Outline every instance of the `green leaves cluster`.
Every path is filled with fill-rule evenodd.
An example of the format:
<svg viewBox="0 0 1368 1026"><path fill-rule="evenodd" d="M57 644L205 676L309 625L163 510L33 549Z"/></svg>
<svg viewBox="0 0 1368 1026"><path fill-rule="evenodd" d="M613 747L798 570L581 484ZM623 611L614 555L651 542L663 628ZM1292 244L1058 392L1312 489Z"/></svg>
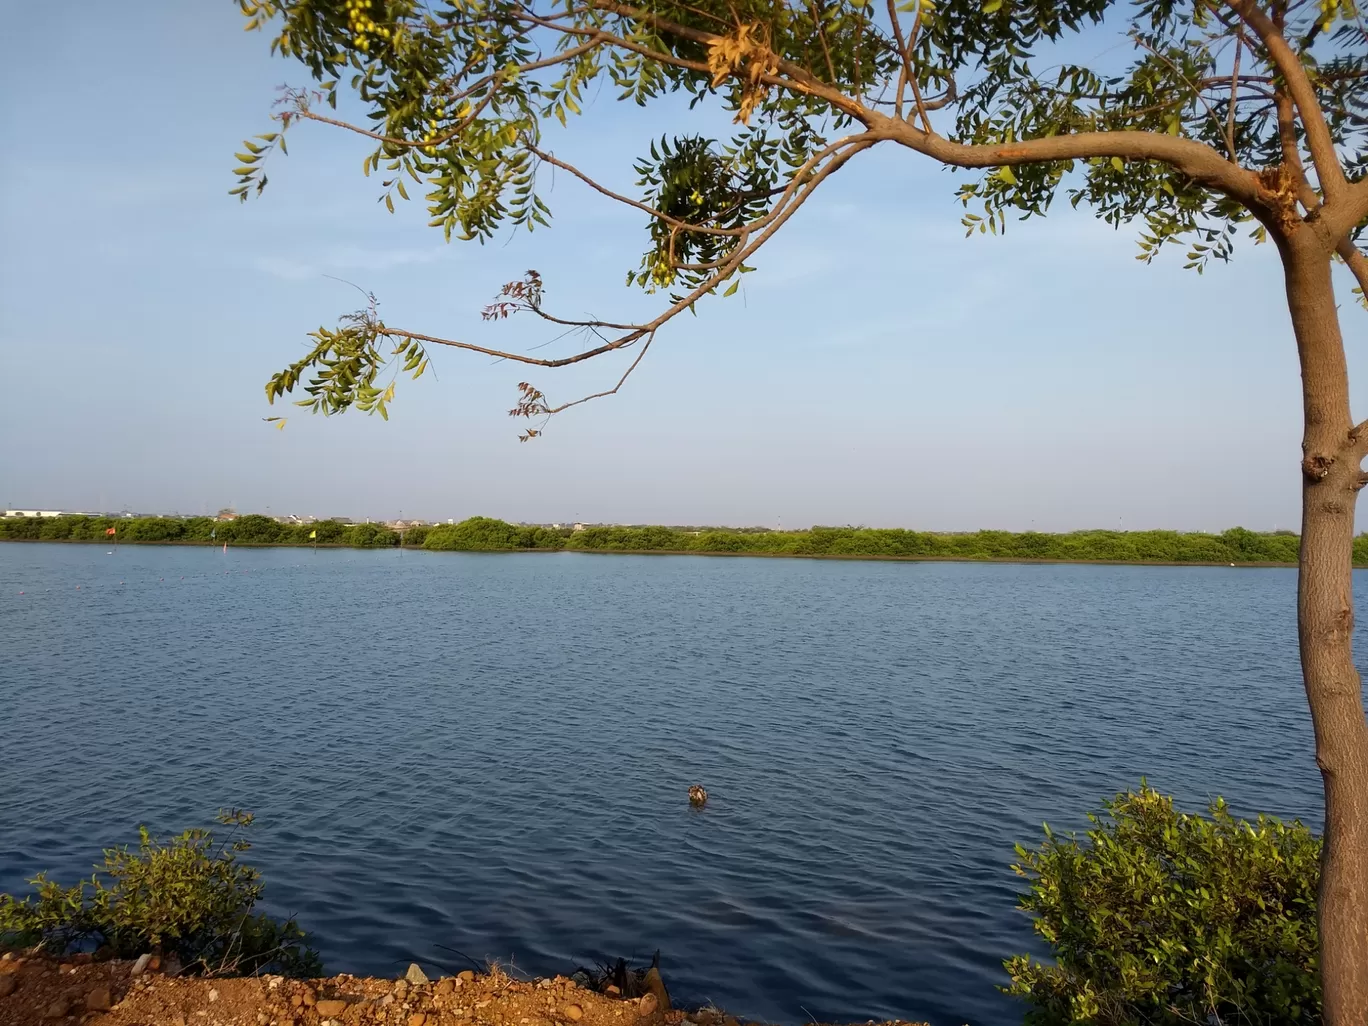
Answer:
<svg viewBox="0 0 1368 1026"><path fill-rule="evenodd" d="M1119 794L1089 818L1093 825L1084 838L1056 836L1046 825L1043 845L1030 851L1018 845L1016 871L1031 883L1019 906L1035 916L1034 930L1049 944L1055 963L1049 966L1019 955L1005 963L1012 982L1005 990L1031 1003L1027 1026L1160 1026L1212 1022L1237 1022L1268 1026L1321 1022L1316 905L1321 840L1302 825L1261 816L1253 824L1233 817L1221 799L1213 801L1206 816L1180 813L1169 798L1143 784L1139 790Z"/></svg>
<svg viewBox="0 0 1368 1026"><path fill-rule="evenodd" d="M745 127L729 140L691 130L685 113L634 163L650 244L627 284L692 302L745 272L737 247L748 245L829 138L895 117L964 145L1003 145L1084 133L1143 133L1200 142L1250 172L1309 161L1301 122L1280 135L1275 100L1286 88L1269 55L1229 5L1208 0L1142 0L1128 7L1109 0L901 0L891 11L866 0L653 0L638 6L593 0L239 0L249 28L273 31L272 49L305 65L314 88L285 92L279 131L255 137L238 156L236 196L265 187L264 161L300 119L326 120L364 133L376 144L362 164L366 175L383 171L379 201L392 211L416 189L424 196L429 223L450 237L487 242L502 227L533 229L549 223L545 138L549 127L568 128L605 76L621 100L646 105L674 94L733 114ZM1008 160L959 186L967 231L1001 233L1010 219L1044 215L1061 194L1116 226L1140 224L1140 259L1149 261L1171 244L1183 245L1189 268L1229 259L1242 234L1265 240L1249 211L1214 187L1155 159L1127 159L1104 150L1082 159ZM1368 28L1356 0L1272 6L1318 98L1341 161L1351 180L1368 173ZM316 333L310 354L271 380L270 399L291 391L316 367L304 405L317 412L385 412L392 391L377 385L379 321L361 318ZM318 112L337 105L340 91L364 109L356 125ZM1102 55L1088 64L1073 58L1080 44Z"/></svg>
<svg viewBox="0 0 1368 1026"><path fill-rule="evenodd" d="M293 404L328 417L354 407L368 414L376 413L388 421L388 404L394 397L398 373L408 373L415 381L428 369L428 358L424 347L414 339L388 333L378 318L374 297L370 295L368 307L344 317L336 330L320 326L311 336L315 343L306 355L272 377L265 387L268 402L273 404L277 398L293 391L305 373L315 371L304 388L307 397ZM390 381L382 387L376 380L387 369L394 371ZM382 347L384 341L393 346L387 354Z"/></svg>
<svg viewBox="0 0 1368 1026"><path fill-rule="evenodd" d="M185 972L228 975L268 972L305 977L322 975L321 961L293 920L278 921L253 910L265 890L259 872L237 860L251 845L239 834L253 823L251 814L236 809L220 812L217 822L232 829L227 839L218 843L210 830L191 829L165 842L152 837L144 826L139 828L139 847L106 849L103 863L89 879L65 888L41 874L31 881L34 892L20 899L0 893L0 943L9 946L38 944L54 956L98 945L112 957L129 958L154 950L179 961Z"/></svg>

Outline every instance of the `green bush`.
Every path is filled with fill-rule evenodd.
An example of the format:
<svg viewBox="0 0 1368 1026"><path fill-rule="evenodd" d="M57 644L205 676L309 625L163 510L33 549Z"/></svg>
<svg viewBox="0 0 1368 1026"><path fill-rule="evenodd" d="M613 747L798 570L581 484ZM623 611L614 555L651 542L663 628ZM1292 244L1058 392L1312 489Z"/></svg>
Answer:
<svg viewBox="0 0 1368 1026"><path fill-rule="evenodd" d="M221 844L209 830L191 829L165 843L153 837L142 827L137 851L125 847L104 850L104 862L89 879L67 889L41 874L30 881L35 891L21 900L0 893L0 947L39 946L54 956L95 947L105 948L113 957L130 958L154 950L180 961L184 972L233 975L266 972L302 977L322 976L322 963L293 919L278 921L252 910L264 891L259 872L237 860L251 845L237 833L251 826L253 815L239 810L220 811L218 822L233 829Z"/></svg>
<svg viewBox="0 0 1368 1026"><path fill-rule="evenodd" d="M1303 825L1260 816L1255 824L1233 818L1219 797L1209 807L1209 817L1176 812L1172 799L1142 784L1140 791L1117 794L1100 814L1091 814L1085 842L1055 835L1045 826L1045 841L1037 851L1017 847L1016 872L1031 882L1019 906L1035 916L1034 929L1053 948L1054 966L1017 956L1005 963L1012 984L1002 989L1031 1003L1027 1026L1151 1026L1201 1023L1246 1024L1313 1024L1322 1021L1315 904L1322 842Z"/></svg>

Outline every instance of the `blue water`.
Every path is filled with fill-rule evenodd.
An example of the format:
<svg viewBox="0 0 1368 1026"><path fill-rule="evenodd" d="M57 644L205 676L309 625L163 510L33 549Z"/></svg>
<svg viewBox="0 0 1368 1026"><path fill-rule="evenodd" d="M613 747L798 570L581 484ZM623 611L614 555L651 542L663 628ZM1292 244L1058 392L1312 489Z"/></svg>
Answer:
<svg viewBox="0 0 1368 1026"><path fill-rule="evenodd" d="M899 1017L978 1026L1019 1021L1021 1008L996 992L1004 956L1039 949L1016 902L1011 845L1038 839L1041 821L1070 828L1101 798L1145 776L1193 806L1220 792L1242 813L1266 811L1320 825L1322 807L1295 653L1293 572L1275 569L861 563L729 558L272 550L0 544L0 889L13 890L39 869L72 879L142 822L167 833L207 821L218 806L243 805L259 815L252 860L264 870L271 910L298 913L334 971L398 974L412 957L455 970L466 964L452 949L538 974L657 949L676 1000L713 1001L740 1016L788 1022ZM685 789L698 781L713 795L704 812L690 809Z"/></svg>

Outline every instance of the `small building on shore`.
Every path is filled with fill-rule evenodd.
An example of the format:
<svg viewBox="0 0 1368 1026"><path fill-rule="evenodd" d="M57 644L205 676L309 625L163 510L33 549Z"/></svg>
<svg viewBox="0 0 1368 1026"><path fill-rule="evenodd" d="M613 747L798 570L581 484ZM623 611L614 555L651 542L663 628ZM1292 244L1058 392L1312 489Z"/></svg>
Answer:
<svg viewBox="0 0 1368 1026"><path fill-rule="evenodd" d="M58 517L64 515L64 511L56 510L37 510L7 509L4 513L5 518L47 518Z"/></svg>

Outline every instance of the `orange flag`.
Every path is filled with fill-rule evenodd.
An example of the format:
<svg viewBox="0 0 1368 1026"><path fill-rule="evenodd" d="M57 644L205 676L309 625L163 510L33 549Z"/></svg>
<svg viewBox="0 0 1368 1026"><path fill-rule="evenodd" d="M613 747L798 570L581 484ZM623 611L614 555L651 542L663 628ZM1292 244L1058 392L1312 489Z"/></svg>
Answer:
<svg viewBox="0 0 1368 1026"><path fill-rule="evenodd" d="M108 527L105 532L107 536L114 536L116 533L116 528L112 527Z"/></svg>

